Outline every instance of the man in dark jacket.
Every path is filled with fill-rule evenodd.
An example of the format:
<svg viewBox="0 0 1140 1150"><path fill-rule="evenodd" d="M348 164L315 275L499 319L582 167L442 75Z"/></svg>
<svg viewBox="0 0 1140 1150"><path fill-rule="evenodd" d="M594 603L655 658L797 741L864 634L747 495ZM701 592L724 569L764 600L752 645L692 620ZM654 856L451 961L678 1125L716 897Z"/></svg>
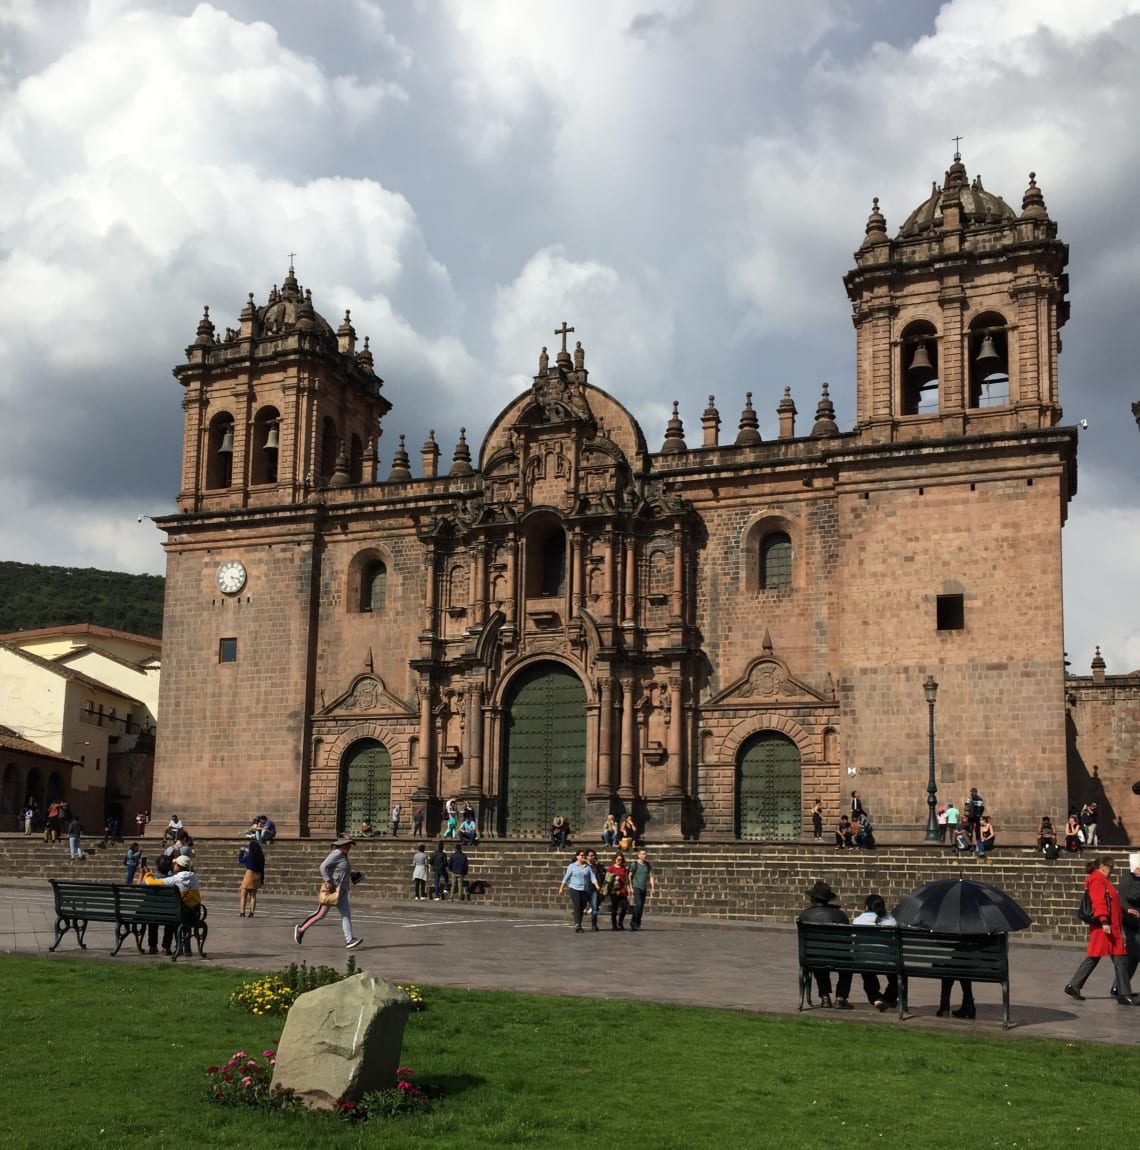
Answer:
<svg viewBox="0 0 1140 1150"><path fill-rule="evenodd" d="M808 893L810 905L799 913L799 920L806 923L835 923L848 924L849 918L837 905L830 905L838 900L838 896L825 881L820 880L815 883ZM850 970L837 973L835 1009L853 1010L848 1000L853 974ZM832 1006L831 972L827 970L815 970L811 972L815 977L821 1006L827 1008Z"/></svg>
<svg viewBox="0 0 1140 1150"><path fill-rule="evenodd" d="M465 901L469 897L465 882L468 871L468 859L461 849L461 845L457 844L448 860L448 869L451 875L451 896Z"/></svg>
<svg viewBox="0 0 1140 1150"><path fill-rule="evenodd" d="M1122 909L1122 923L1127 954L1126 961L1130 980L1140 965L1140 852L1129 854L1129 872L1123 876L1119 884L1119 893Z"/></svg>
<svg viewBox="0 0 1140 1150"><path fill-rule="evenodd" d="M440 841L436 849L430 857L429 862L433 878L433 900L437 901L447 893L447 870L448 858L444 849L444 842Z"/></svg>

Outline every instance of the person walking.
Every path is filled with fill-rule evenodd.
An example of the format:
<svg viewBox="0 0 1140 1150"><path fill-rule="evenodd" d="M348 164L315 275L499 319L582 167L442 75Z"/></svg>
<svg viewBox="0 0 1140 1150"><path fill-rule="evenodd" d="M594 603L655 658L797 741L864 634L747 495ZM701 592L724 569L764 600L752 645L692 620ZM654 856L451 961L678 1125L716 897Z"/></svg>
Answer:
<svg viewBox="0 0 1140 1150"><path fill-rule="evenodd" d="M414 901L424 901L428 900L427 891L427 884L429 876L429 863L424 844L420 843L414 853L412 861L413 873Z"/></svg>
<svg viewBox="0 0 1140 1150"><path fill-rule="evenodd" d="M239 917L253 917L256 909L257 893L264 884L265 870L265 856L263 848L259 841L255 839L244 843L239 850L238 861L244 868L241 885L239 889Z"/></svg>
<svg viewBox="0 0 1140 1150"><path fill-rule="evenodd" d="M591 923L591 929L595 931L599 930L598 923L598 913L601 896L601 889L605 876L605 867L600 863L596 850L590 849L587 853L586 859L594 874L595 881L594 886L589 892L589 904Z"/></svg>
<svg viewBox="0 0 1140 1150"><path fill-rule="evenodd" d="M415 807L413 814L413 837L418 838L423 834L424 818L424 811L422 807Z"/></svg>
<svg viewBox="0 0 1140 1150"><path fill-rule="evenodd" d="M568 886L572 905L574 928L576 933L582 933L584 928L582 922L584 912L589 900L589 891L597 886L597 881L593 870L586 860L586 852L578 849L573 860L567 865L558 890L560 896Z"/></svg>
<svg viewBox="0 0 1140 1150"><path fill-rule="evenodd" d="M84 829L82 824L77 817L73 817L68 826L68 837L70 857L71 862L84 859L81 840Z"/></svg>
<svg viewBox="0 0 1140 1150"><path fill-rule="evenodd" d="M624 854L619 852L614 857L612 864L606 868L603 883L603 892L610 898L611 930L625 930L625 921L629 908L629 892L628 873Z"/></svg>
<svg viewBox="0 0 1140 1150"><path fill-rule="evenodd" d="M1115 971L1115 981L1111 991L1120 1005L1135 1006L1139 1001L1132 993L1123 928L1121 900L1110 880L1114 867L1114 861L1106 855L1093 859L1085 884L1095 919L1090 925L1086 956L1064 988L1064 993L1075 1000L1084 1001L1083 986L1103 957L1111 957Z"/></svg>
<svg viewBox="0 0 1140 1150"><path fill-rule="evenodd" d="M637 858L630 869L630 883L634 902L630 926L631 931L640 931L646 899L650 894L656 894L656 879L653 866L649 860L647 849L638 850Z"/></svg>
<svg viewBox="0 0 1140 1150"><path fill-rule="evenodd" d="M1140 853L1131 853L1129 857L1129 872L1122 877L1119 889L1119 894L1122 906L1122 919L1127 957L1127 968L1130 981L1140 964Z"/></svg>
<svg viewBox="0 0 1140 1150"><path fill-rule="evenodd" d="M322 890L325 894L336 890L337 896L335 904L341 917L346 949L353 949L359 946L362 940L353 934L349 901L349 890L358 872L351 872L348 854L355 841L348 835L342 835L333 842L330 852L320 865L319 869L323 884ZM300 946L307 930L326 916L330 906L323 903L301 923L296 925L293 932L295 942Z"/></svg>
<svg viewBox="0 0 1140 1150"><path fill-rule="evenodd" d="M397 803L392 806L391 818L392 833L393 837L398 837L399 826L401 815L401 804Z"/></svg>

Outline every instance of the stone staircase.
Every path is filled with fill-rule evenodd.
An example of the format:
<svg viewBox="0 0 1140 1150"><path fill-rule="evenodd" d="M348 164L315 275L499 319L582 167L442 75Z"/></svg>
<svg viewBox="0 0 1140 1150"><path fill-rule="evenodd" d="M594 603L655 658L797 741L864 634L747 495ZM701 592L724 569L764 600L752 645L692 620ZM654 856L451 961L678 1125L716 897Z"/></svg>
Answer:
<svg viewBox="0 0 1140 1150"><path fill-rule="evenodd" d="M972 855L956 857L944 847L884 846L870 853L808 844L673 842L647 845L659 882L651 914L786 925L806 903L806 890L819 878L831 883L849 914L861 909L863 897L873 889L891 904L927 881L960 875L997 885L1018 900L1036 921L1022 936L1044 940L1083 941L1086 930L1074 916L1085 876L1084 859L1070 855L1049 863L1033 850L1009 847L983 862ZM556 895L559 881L573 850L552 851L542 842L494 839L468 849L470 880L484 881L487 893L472 898L472 909L482 905L501 910L565 910L569 901ZM67 842L44 844L39 835L0 834L0 878L41 879L64 877L123 882L125 845L101 846L98 839L84 841L85 860L69 863ZM367 875L353 897L374 906L412 898L411 859L416 845L410 838L361 840L351 851L353 866ZM267 848L267 896L312 897L319 882L317 867L329 850L326 840L279 840ZM197 838L195 864L207 901L236 895L242 874L236 860L239 841ZM142 840L143 853L152 861L162 850L154 837ZM1113 853L1121 867L1127 865L1125 847ZM600 858L607 862L613 851L598 844Z"/></svg>

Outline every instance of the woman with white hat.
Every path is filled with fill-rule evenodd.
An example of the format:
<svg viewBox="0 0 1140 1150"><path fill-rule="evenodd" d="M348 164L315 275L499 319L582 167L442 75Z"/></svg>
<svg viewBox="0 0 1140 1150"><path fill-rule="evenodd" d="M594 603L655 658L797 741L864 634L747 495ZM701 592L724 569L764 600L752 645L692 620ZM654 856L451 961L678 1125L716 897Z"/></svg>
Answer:
<svg viewBox="0 0 1140 1150"><path fill-rule="evenodd" d="M349 889L353 882L359 881L360 873L351 871L347 855L355 840L345 833L332 843L332 849L319 867L322 880L321 897L327 897L335 893L335 900L321 903L313 913L301 923L294 927L294 940L298 945L302 944L305 931L325 917L331 905L335 905L340 914L347 949L353 949L361 944L361 940L353 935L349 903Z"/></svg>

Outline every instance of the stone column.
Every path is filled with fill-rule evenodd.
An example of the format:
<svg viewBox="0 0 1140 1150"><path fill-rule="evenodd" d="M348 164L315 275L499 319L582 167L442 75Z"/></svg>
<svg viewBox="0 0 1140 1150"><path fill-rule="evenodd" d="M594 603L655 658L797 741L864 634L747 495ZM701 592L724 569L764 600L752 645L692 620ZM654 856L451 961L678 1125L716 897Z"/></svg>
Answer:
<svg viewBox="0 0 1140 1150"><path fill-rule="evenodd" d="M623 625L632 625L635 620L634 598L636 589L635 572L636 553L635 548L635 538L631 534L625 539L624 589L622 621Z"/></svg>
<svg viewBox="0 0 1140 1150"><path fill-rule="evenodd" d="M483 752L483 685L480 681L469 684L467 696L468 709L467 713L466 734L467 749L464 756L462 783L464 792L476 790L482 795L484 789L482 774Z"/></svg>
<svg viewBox="0 0 1140 1150"><path fill-rule="evenodd" d="M580 529L575 529L571 536L571 585L572 593L571 600L573 617L580 615L584 604L584 547L585 543Z"/></svg>
<svg viewBox="0 0 1140 1150"><path fill-rule="evenodd" d="M675 525L673 532L674 562L673 576L672 607L671 615L673 622L680 622L682 618L683 600L684 544L683 531L679 525Z"/></svg>
<svg viewBox="0 0 1140 1150"><path fill-rule="evenodd" d="M427 547L427 552L425 560L426 574L425 601L425 608L423 632L427 635L433 635L435 631L435 618L437 593L436 580L436 556L434 542L428 542Z"/></svg>
<svg viewBox="0 0 1140 1150"><path fill-rule="evenodd" d="M607 622L613 622L615 614L615 566L614 545L612 533L607 533L603 544L604 562L603 595L601 607L601 618Z"/></svg>
<svg viewBox="0 0 1140 1150"><path fill-rule="evenodd" d="M670 714L667 751L667 793L671 796L680 796L683 792L683 723L682 704L683 688L682 679L679 675L669 677L670 703Z"/></svg>
<svg viewBox="0 0 1140 1150"><path fill-rule="evenodd" d="M633 678L621 679L622 702L619 794L629 805L634 796L635 728L635 718L633 700L634 682Z"/></svg>
<svg viewBox="0 0 1140 1150"><path fill-rule="evenodd" d="M598 767L598 788L613 792L614 786L612 753L613 735L612 725L613 711L613 678L603 677L598 680L600 696Z"/></svg>
<svg viewBox="0 0 1140 1150"><path fill-rule="evenodd" d="M475 545L475 563L474 624L480 627L486 620L486 610L488 590L487 571L488 545L481 541Z"/></svg>

